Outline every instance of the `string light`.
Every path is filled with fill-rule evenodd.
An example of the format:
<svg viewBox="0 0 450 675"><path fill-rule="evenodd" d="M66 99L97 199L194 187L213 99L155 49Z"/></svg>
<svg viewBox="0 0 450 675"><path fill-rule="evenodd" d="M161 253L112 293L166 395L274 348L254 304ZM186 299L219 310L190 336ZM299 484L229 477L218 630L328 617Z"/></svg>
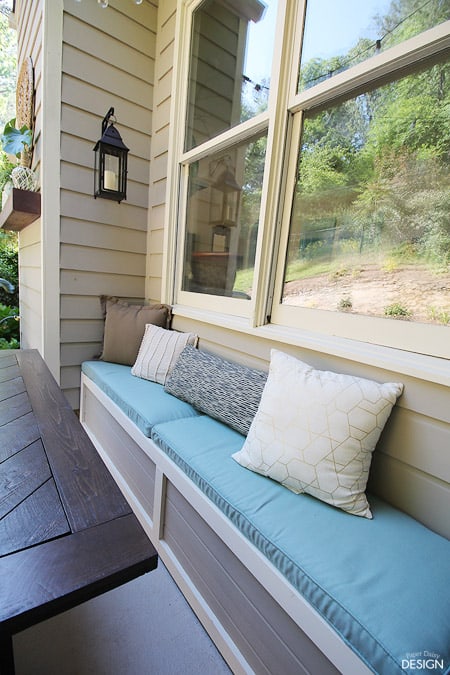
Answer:
<svg viewBox="0 0 450 675"><path fill-rule="evenodd" d="M102 8L104 9L108 7L109 5L109 0L97 0L98 5ZM132 0L132 1L135 5L139 5L143 4L143 0ZM80 3L83 1L81 0L75 0L75 2Z"/></svg>
<svg viewBox="0 0 450 675"><path fill-rule="evenodd" d="M359 62L366 53L378 54L381 50L383 41L405 22L426 7L433 0L427 0L413 11L402 19L382 36L374 41L370 41L370 45L359 51L356 55L338 60L335 68L331 69L305 81L304 84L306 88L326 79L346 69L354 62Z"/></svg>

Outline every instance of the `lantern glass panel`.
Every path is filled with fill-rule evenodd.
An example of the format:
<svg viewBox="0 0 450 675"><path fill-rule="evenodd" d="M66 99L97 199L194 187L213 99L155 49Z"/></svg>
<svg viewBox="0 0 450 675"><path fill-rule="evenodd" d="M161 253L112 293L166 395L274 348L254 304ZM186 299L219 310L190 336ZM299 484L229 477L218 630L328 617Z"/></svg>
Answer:
<svg viewBox="0 0 450 675"><path fill-rule="evenodd" d="M104 189L109 190L118 191L119 189L120 162L119 157L106 153L104 160Z"/></svg>

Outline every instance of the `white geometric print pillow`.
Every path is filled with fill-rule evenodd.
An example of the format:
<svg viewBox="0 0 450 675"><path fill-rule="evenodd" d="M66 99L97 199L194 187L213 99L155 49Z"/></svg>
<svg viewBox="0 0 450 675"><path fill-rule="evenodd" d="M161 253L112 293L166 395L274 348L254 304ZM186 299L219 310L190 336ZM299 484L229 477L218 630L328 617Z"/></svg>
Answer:
<svg viewBox="0 0 450 675"><path fill-rule="evenodd" d="M242 449L233 455L234 459L243 466L277 481L296 493L306 493L355 515L373 518L365 493L373 451L397 398L403 392L403 385L398 383L381 384L364 378L318 370L291 356L277 350L272 350L269 374L258 409Z"/></svg>

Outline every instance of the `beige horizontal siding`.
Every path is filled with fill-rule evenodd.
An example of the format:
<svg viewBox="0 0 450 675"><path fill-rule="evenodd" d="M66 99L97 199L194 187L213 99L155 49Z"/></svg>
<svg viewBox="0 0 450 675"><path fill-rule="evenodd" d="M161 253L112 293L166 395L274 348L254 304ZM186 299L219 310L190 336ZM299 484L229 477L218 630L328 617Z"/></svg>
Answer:
<svg viewBox="0 0 450 675"><path fill-rule="evenodd" d="M175 316L173 323L174 328L184 331L192 331L200 335L199 347L229 359L264 370L268 370L271 348L279 349L300 359L319 369L352 374L382 382L403 382L404 391L392 413L374 453L369 485L372 490L399 508L411 514L421 522L450 538L450 423L450 391L448 387L390 370L386 370L313 351L307 350L222 328L215 325Z"/></svg>

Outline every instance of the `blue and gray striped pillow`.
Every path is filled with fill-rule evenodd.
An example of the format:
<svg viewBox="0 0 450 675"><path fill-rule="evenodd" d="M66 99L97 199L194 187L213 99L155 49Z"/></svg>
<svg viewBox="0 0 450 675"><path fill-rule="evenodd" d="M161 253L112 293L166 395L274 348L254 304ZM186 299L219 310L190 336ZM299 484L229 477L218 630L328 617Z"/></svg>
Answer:
<svg viewBox="0 0 450 675"><path fill-rule="evenodd" d="M234 362L228 361L218 356L187 345L180 354L172 371L166 381L165 391L189 403L202 412L226 424L245 436L248 432L259 405L263 389L267 379L267 373Z"/></svg>

